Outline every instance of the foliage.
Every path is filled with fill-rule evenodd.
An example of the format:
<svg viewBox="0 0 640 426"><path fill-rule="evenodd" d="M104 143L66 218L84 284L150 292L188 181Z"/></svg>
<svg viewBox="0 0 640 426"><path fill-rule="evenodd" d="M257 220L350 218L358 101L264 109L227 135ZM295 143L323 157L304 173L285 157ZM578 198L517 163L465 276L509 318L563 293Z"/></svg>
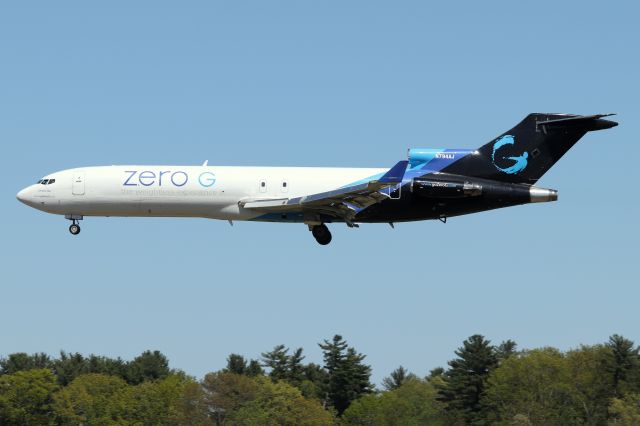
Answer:
<svg viewBox="0 0 640 426"><path fill-rule="evenodd" d="M463 342L463 346L454 352L459 357L449 362L450 369L443 374L444 383L439 390L440 400L446 403L447 409L459 414L469 423L483 423L483 405L481 400L488 375L498 364L498 358L494 347L482 335L473 335Z"/></svg>
<svg viewBox="0 0 640 426"><path fill-rule="evenodd" d="M162 379L168 376L170 372L167 359L163 354L156 350L157 351L145 351L131 362L128 365L126 376L128 382L132 384L138 384L148 380Z"/></svg>
<svg viewBox="0 0 640 426"><path fill-rule="evenodd" d="M127 424L127 414L130 409L126 382L121 378L102 374L90 373L76 378L54 396L54 408L58 422L62 425L70 425L87 424L96 425Z"/></svg>
<svg viewBox="0 0 640 426"><path fill-rule="evenodd" d="M403 366L399 366L398 368L391 372L390 376L383 379L382 384L385 390L393 390L397 389L405 383L410 380L416 379L416 376L413 374L408 372Z"/></svg>
<svg viewBox="0 0 640 426"><path fill-rule="evenodd" d="M176 374L172 374L161 380L144 382L136 386L129 386L127 394L130 413L128 420L133 423L138 423L146 425L167 426L176 424L179 419L185 419L184 412L185 407L181 403L186 391L186 387L194 382L183 375ZM192 410L191 415L198 415L202 419L201 413Z"/></svg>
<svg viewBox="0 0 640 426"><path fill-rule="evenodd" d="M321 426L333 424L333 417L330 411L324 410L318 401L304 398L299 390L283 381L274 382L260 378L255 378L257 386L255 397L229 416L226 425L254 425L258 426L267 425L280 425Z"/></svg>
<svg viewBox="0 0 640 426"><path fill-rule="evenodd" d="M635 426L640 425L640 394L630 394L621 399L617 398L613 399L609 408L609 412L611 416L610 424L614 425L629 426Z"/></svg>
<svg viewBox="0 0 640 426"><path fill-rule="evenodd" d="M366 395L352 403L342 416L342 424L347 425L377 426L398 425L416 426L421 425L436 425L453 424L447 421L442 405L437 399L437 392L432 384L427 381L414 378L405 381L402 385L393 390L376 395L372 394Z"/></svg>
<svg viewBox="0 0 640 426"><path fill-rule="evenodd" d="M495 350L497 359L500 361L504 360L516 353L517 343L510 339L502 342Z"/></svg>
<svg viewBox="0 0 640 426"><path fill-rule="evenodd" d="M614 334L603 344L579 347L565 352L550 348L517 351L515 342L508 340L494 346L480 334L466 339L446 368L435 368L422 380L400 366L382 381L383 391L375 393L370 380L371 368L364 363L365 356L359 353L340 336L320 343L324 364L305 363L302 348L291 351L282 344L261 355L266 374L259 362L236 354L229 355L225 369L205 375L201 382L169 368L168 359L159 351L146 351L132 360L63 352L56 359L44 354L15 353L0 359L0 425L7 425L250 425L440 425L640 425L640 354L635 342Z"/></svg>
<svg viewBox="0 0 640 426"><path fill-rule="evenodd" d="M503 362L499 368L492 372L488 380L485 398L485 402L497 416L496 420L507 424L512 420L519 418L521 423L526 420L532 424L540 424L551 425L570 424L572 419L577 416L574 407L575 393L571 385L571 376L566 357L556 349L546 348L524 352L510 357Z"/></svg>
<svg viewBox="0 0 640 426"><path fill-rule="evenodd" d="M350 403L365 394L372 392L373 387L369 380L371 372L370 366L363 364L365 356L359 353L353 348L348 346L347 342L339 335L335 335L332 341L325 340L323 344L318 344L323 351L324 363L324 367L328 374L327 394L332 405L337 411L341 415L348 407Z"/></svg>
<svg viewBox="0 0 640 426"><path fill-rule="evenodd" d="M634 346L634 342L614 333L609 339L606 345L611 351L606 368L613 380L614 392L615 396L619 396L623 393L640 393L640 348Z"/></svg>
<svg viewBox="0 0 640 426"><path fill-rule="evenodd" d="M57 387L55 377L49 369L31 369L0 376L0 425L44 425L51 424L52 397Z"/></svg>
<svg viewBox="0 0 640 426"><path fill-rule="evenodd" d="M234 374L234 373L219 372L217 373L210 373L206 375L202 383L205 394L205 400L209 411L218 425L224 422L229 413L233 412L246 403L254 399L258 390L258 386L254 380L247 376Z"/></svg>
<svg viewBox="0 0 640 426"><path fill-rule="evenodd" d="M0 374L13 374L19 371L22 371L34 369L43 369L52 367L52 361L48 355L43 353L36 353L32 355L24 353L14 353L5 358L0 359Z"/></svg>
<svg viewBox="0 0 640 426"><path fill-rule="evenodd" d="M252 377L264 374L264 371L258 361L253 359L248 362L242 355L236 354L230 354L227 360L227 367L222 371L236 374L245 375Z"/></svg>

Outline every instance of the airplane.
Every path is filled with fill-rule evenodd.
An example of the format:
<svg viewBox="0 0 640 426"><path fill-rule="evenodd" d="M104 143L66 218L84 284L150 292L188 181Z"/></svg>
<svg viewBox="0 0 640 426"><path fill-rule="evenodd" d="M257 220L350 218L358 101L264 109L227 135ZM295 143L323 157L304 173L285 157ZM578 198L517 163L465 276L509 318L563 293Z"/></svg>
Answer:
<svg viewBox="0 0 640 426"><path fill-rule="evenodd" d="M477 149L408 149L408 160L399 161L391 168L260 167L209 166L207 160L200 166L145 166L141 165L85 167L65 170L47 175L18 193L17 199L28 206L49 213L62 215L73 223L68 228L72 235L80 234L79 221L90 216L195 217L235 221L289 222L305 224L320 245L330 244L332 237L326 223L344 223L350 227L358 227L360 223L389 223L436 219L446 222L451 217L529 203L557 201L557 190L533 186L586 132L611 128L619 124L603 118L614 114L582 115L547 113L532 113L513 128Z"/></svg>

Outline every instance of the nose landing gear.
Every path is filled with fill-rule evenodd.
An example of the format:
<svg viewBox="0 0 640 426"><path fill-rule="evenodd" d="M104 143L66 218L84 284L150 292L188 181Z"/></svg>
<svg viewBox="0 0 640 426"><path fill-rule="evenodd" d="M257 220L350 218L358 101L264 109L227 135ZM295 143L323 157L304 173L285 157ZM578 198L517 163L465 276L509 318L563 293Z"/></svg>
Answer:
<svg viewBox="0 0 640 426"><path fill-rule="evenodd" d="M318 243L322 245L326 245L330 243L332 239L332 235L326 225L321 224L319 225L315 225L311 227L312 234Z"/></svg>
<svg viewBox="0 0 640 426"><path fill-rule="evenodd" d="M78 223L78 221L83 219L83 215L65 215L65 219L71 220L73 224L69 226L69 232L73 235L77 235L80 233L81 229Z"/></svg>

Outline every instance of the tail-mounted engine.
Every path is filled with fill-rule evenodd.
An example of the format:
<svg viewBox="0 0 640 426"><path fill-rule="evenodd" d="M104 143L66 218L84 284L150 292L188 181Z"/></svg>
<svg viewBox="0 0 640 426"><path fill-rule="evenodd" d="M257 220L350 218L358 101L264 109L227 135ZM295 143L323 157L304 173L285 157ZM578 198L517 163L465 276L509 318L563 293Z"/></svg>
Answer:
<svg viewBox="0 0 640 426"><path fill-rule="evenodd" d="M460 182L422 178L417 178L413 180L411 189L414 194L423 197L448 198L458 198L479 196L482 194L483 186L477 183L467 182Z"/></svg>

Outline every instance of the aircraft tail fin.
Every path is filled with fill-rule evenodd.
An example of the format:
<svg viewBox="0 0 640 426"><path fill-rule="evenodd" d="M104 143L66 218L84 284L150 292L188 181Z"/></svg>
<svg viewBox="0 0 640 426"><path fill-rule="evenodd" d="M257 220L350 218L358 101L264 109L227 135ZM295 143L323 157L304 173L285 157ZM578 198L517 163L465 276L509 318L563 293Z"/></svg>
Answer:
<svg viewBox="0 0 640 426"><path fill-rule="evenodd" d="M604 114L585 116L565 114L555 114L535 113L529 115L513 128L478 149L475 153L468 155L445 168L441 172L485 178L505 182L533 184L538 180L582 137L589 131L602 130L617 126L618 122L602 119L614 114Z"/></svg>

